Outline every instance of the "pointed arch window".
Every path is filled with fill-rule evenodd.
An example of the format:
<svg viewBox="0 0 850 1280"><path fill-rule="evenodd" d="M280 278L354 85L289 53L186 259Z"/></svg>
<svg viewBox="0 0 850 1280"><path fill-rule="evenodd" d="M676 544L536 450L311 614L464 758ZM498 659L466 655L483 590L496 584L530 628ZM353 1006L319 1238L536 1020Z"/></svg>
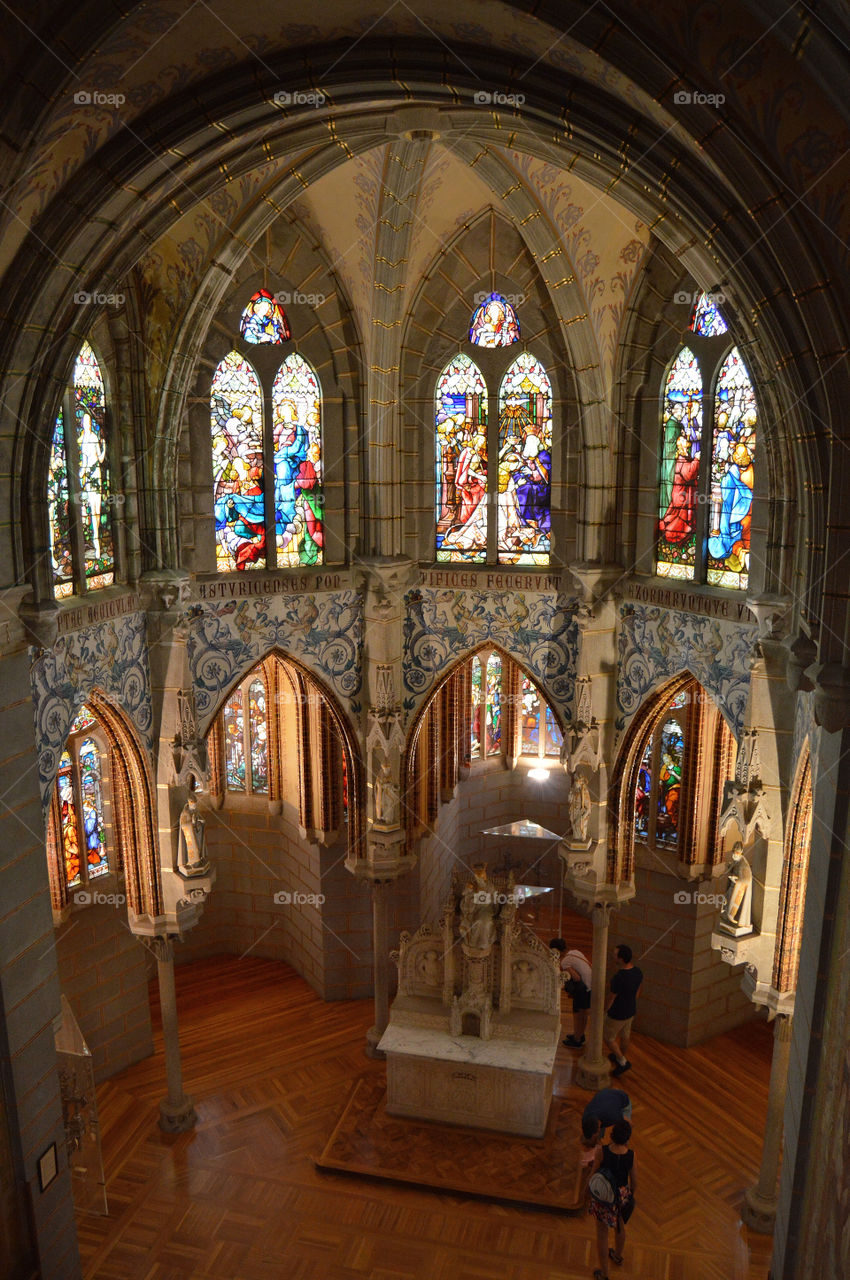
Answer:
<svg viewBox="0 0 850 1280"><path fill-rule="evenodd" d="M49 463L47 486L54 593L58 598L111 585L115 575L113 513L115 505L108 454L106 393L101 369L91 345L84 341L74 365L71 383L60 406L54 428Z"/></svg>
<svg viewBox="0 0 850 1280"><path fill-rule="evenodd" d="M267 693L264 680L258 676L247 680L234 691L223 707L224 763L225 786L228 791L250 794L269 794Z"/></svg>
<svg viewBox="0 0 850 1280"><path fill-rule="evenodd" d="M241 353L233 349L217 366L211 386L211 426L217 569L222 572L322 564L324 543L324 510L321 435L322 394L317 372L299 353L292 353L280 366L270 390L270 413L264 412L266 397L256 369Z"/></svg>
<svg viewBox="0 0 850 1280"><path fill-rule="evenodd" d="M501 384L499 399L498 512L498 561L503 564L548 565L551 545L550 532L552 432L552 390L549 378L541 363L528 352L523 352L509 368Z"/></svg>
<svg viewBox="0 0 850 1280"><path fill-rule="evenodd" d="M728 349L727 329L713 301L702 295L692 318L693 344L681 348L666 377L662 402L655 570L658 575L744 591L748 585L757 413L756 397L749 374L737 348ZM713 395L706 395L705 388L713 386Z"/></svg>
<svg viewBox="0 0 850 1280"><path fill-rule="evenodd" d="M562 733L549 704L541 695L537 686L527 675L522 674L520 690L521 705L520 726L520 754L525 757L550 758L559 758L563 739Z"/></svg>
<svg viewBox="0 0 850 1280"><path fill-rule="evenodd" d="M240 332L245 341L254 344L281 344L291 338L291 329L284 309L278 299L264 287L254 293L243 311L240 324Z"/></svg>
<svg viewBox="0 0 850 1280"><path fill-rule="evenodd" d="M110 873L107 849L104 799L105 767L109 755L98 739L96 720L87 708L83 706L72 723L65 749L61 754L54 792L49 830L50 840L56 847L65 890L77 889Z"/></svg>
<svg viewBox="0 0 850 1280"><path fill-rule="evenodd" d="M493 292L480 299L472 315L469 331L469 340L472 344L488 348L493 348L510 345L520 340L520 328L518 319L514 308L503 295Z"/></svg>
<svg viewBox="0 0 850 1280"><path fill-rule="evenodd" d="M445 367L437 383L435 394L437 561L485 562L487 554L488 520L487 501L487 388L478 366L465 354L459 354Z"/></svg>

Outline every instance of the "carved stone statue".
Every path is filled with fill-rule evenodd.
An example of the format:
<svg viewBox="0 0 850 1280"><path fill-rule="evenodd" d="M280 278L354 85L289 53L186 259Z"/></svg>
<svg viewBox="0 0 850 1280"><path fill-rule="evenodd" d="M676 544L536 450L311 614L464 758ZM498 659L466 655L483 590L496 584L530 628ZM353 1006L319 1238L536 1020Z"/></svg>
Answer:
<svg viewBox="0 0 850 1280"><path fill-rule="evenodd" d="M751 915L752 889L753 872L743 852L742 842L738 841L733 848L727 881L726 899L721 915L719 925L737 933L748 932L752 928Z"/></svg>
<svg viewBox="0 0 850 1280"><path fill-rule="evenodd" d="M584 843L588 842L591 807L591 801L587 783L583 775L576 775L573 780L569 797L569 817L573 841Z"/></svg>
<svg viewBox="0 0 850 1280"><path fill-rule="evenodd" d="M374 783L374 796L375 820L377 824L387 827L392 827L398 825L399 805L400 801L399 790L393 779L389 764L384 761Z"/></svg>
<svg viewBox="0 0 850 1280"><path fill-rule="evenodd" d="M463 943L472 950L483 951L489 950L496 938L496 907L493 890L488 881L486 867L473 870L473 881L466 886L461 901L461 919L459 929Z"/></svg>
<svg viewBox="0 0 850 1280"><path fill-rule="evenodd" d="M190 791L186 804L181 813L179 824L178 870L185 876L204 874L208 868L205 847L205 821L197 811L197 796Z"/></svg>
<svg viewBox="0 0 850 1280"><path fill-rule="evenodd" d="M422 958L420 964L420 972L421 980L429 986L440 987L442 980L442 974L437 951L433 949L429 949Z"/></svg>

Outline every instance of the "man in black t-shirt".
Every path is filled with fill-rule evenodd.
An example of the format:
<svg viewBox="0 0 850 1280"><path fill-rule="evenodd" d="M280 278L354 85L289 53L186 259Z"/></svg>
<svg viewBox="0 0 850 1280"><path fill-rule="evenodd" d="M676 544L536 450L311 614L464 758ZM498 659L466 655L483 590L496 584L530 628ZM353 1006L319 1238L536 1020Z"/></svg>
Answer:
<svg viewBox="0 0 850 1280"><path fill-rule="evenodd" d="M621 943L614 952L618 968L612 979L603 1030L603 1038L609 1051L609 1057L614 1064L612 1075L619 1076L630 1069L631 1065L626 1056L633 1018L636 1012L636 998L643 979L642 971L633 964L631 948Z"/></svg>

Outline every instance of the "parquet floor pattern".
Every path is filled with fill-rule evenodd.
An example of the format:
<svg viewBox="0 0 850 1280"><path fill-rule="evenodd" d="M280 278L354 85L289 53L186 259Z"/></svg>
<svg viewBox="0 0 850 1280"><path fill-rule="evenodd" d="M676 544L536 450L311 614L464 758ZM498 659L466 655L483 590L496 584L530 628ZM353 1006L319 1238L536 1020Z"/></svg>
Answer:
<svg viewBox="0 0 850 1280"><path fill-rule="evenodd" d="M526 1138L389 1116L385 1110L386 1090L385 1081L375 1075L358 1080L341 1117L317 1163L322 1168L383 1177L441 1190L466 1191L492 1199L523 1202L543 1208L576 1211L584 1207L576 1137L580 1127L582 1110L580 1098L553 1098L546 1133L542 1139ZM573 1161L563 1158L567 1152L574 1152Z"/></svg>
<svg viewBox="0 0 850 1280"><path fill-rule="evenodd" d="M98 1088L110 1216L78 1218L85 1277L101 1280L503 1280L588 1280L594 1268L593 1224L585 1215L573 1216L321 1171L312 1163L328 1141L356 1078L382 1079L384 1064L365 1059L363 1048L372 1013L370 1001L324 1004L292 970L275 961L223 957L178 968L177 983L185 1084L195 1101L200 1123L192 1133L167 1137L157 1127L158 1103L164 1092L164 1067L156 1001L152 993L157 1053ZM639 1204L628 1230L625 1265L611 1272L630 1280L766 1280L771 1240L748 1234L738 1218L742 1189L756 1178L765 1113L771 1042L770 1029L757 1023L691 1050L679 1050L639 1036L632 1044L633 1069L623 1081L633 1099ZM555 1093L581 1106L586 1096L570 1084L576 1055L559 1048Z"/></svg>

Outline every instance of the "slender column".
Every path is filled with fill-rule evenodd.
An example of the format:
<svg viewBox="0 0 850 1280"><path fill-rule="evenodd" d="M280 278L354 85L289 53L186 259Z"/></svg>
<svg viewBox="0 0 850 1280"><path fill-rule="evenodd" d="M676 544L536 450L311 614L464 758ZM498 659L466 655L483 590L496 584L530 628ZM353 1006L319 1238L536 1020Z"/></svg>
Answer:
<svg viewBox="0 0 850 1280"><path fill-rule="evenodd" d="M774 1021L774 1039L764 1143L758 1181L756 1186L746 1191L742 1219L752 1230L765 1234L772 1234L777 1208L777 1186L783 1135L783 1118L786 1096L793 1023L792 1016L779 1014Z"/></svg>
<svg viewBox="0 0 850 1280"><path fill-rule="evenodd" d="M160 1127L166 1132L182 1132L193 1128L197 1121L197 1116L191 1099L183 1091L182 1071L174 978L173 944L170 939L161 937L152 940L156 960L161 1010L168 1096L160 1104Z"/></svg>
<svg viewBox="0 0 850 1280"><path fill-rule="evenodd" d="M387 897L389 882L374 880L372 885L373 931L373 957L375 1024L367 1033L367 1053L369 1057L384 1058L384 1053L378 1050L377 1046L387 1027L389 1019L389 961Z"/></svg>
<svg viewBox="0 0 850 1280"><path fill-rule="evenodd" d="M578 1064L576 1074L576 1082L580 1087L595 1091L607 1084L612 1066L605 1056L603 1046L603 1024L605 1012L608 936L611 905L597 902L593 907L591 915L593 926L591 1005L589 1023L588 1048Z"/></svg>

